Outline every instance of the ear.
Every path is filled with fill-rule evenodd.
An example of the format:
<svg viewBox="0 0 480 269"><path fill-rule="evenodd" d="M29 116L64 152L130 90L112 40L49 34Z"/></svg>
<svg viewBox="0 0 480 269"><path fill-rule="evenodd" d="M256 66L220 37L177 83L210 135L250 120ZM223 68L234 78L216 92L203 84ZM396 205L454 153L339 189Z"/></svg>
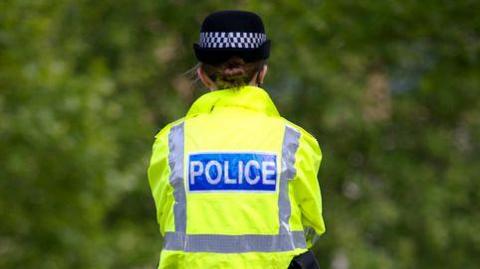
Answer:
<svg viewBox="0 0 480 269"><path fill-rule="evenodd" d="M268 66L265 64L261 70L259 71L258 76L258 82L261 84L263 84L263 82L268 70Z"/></svg>
<svg viewBox="0 0 480 269"><path fill-rule="evenodd" d="M199 66L196 71L197 71L197 75L204 85L212 91L217 89L216 85L215 84L208 76L204 71L201 65L200 64L200 68Z"/></svg>
<svg viewBox="0 0 480 269"><path fill-rule="evenodd" d="M265 77L268 69L267 65L264 65L252 78L249 84L254 86L261 87L263 83Z"/></svg>

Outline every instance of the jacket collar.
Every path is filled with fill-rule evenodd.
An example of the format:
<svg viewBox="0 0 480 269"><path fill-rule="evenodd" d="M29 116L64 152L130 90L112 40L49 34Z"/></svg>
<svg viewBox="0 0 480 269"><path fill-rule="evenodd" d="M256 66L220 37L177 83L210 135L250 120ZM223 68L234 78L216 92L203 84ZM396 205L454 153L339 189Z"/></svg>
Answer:
<svg viewBox="0 0 480 269"><path fill-rule="evenodd" d="M199 114L209 113L215 109L213 108L228 107L234 107L246 109L258 112L270 116L279 116L279 113L271 99L266 91L258 87L252 86L241 86L243 87L232 89L217 90L205 94L195 101L187 113L187 117L193 117Z"/></svg>

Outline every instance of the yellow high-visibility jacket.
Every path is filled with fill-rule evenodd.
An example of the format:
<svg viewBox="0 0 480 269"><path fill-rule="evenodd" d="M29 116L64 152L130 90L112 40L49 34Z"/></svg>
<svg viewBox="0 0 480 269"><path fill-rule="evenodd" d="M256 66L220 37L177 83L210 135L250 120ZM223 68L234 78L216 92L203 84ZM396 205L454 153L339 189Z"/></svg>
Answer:
<svg viewBox="0 0 480 269"><path fill-rule="evenodd" d="M322 155L318 143L312 135L281 117L267 93L263 89L253 86L246 86L239 88L215 91L205 94L194 103L185 117L168 125L156 135L148 175L151 189L157 209L157 218L164 241L158 268L287 268L293 257L306 251L312 244L305 235L305 230L309 229L319 235L325 232L320 191L317 175Z"/></svg>

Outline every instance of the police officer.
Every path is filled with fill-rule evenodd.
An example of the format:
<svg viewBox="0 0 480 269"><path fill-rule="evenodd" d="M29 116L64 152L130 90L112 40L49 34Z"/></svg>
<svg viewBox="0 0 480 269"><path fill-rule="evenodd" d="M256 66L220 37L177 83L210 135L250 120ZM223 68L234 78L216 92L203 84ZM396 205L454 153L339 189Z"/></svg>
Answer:
<svg viewBox="0 0 480 269"><path fill-rule="evenodd" d="M266 91L260 87L267 72L266 60L269 56L270 42L267 38L261 18L254 13L242 11L221 11L209 15L202 24L199 42L193 47L200 64L196 74L211 91L198 99L192 106L185 117L168 125L156 135L148 176L157 211L157 219L164 242L158 268L318 268L313 254L307 250L313 244L305 231L309 230L320 236L325 230L317 173L321 159L320 147L314 137L298 126L281 117Z"/></svg>

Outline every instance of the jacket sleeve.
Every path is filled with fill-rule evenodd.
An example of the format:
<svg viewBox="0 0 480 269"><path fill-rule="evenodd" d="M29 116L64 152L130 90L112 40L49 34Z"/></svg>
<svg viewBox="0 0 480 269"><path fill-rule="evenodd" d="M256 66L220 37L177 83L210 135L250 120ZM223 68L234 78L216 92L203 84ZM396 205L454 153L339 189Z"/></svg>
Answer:
<svg viewBox="0 0 480 269"><path fill-rule="evenodd" d="M148 169L148 178L151 191L155 202L157 218L157 221L160 226L160 232L164 237L167 217L169 210L172 206L173 200L173 189L169 182L170 169L168 159L169 152L168 139L168 134L170 130L170 126L166 126L160 133L156 135L156 139L153 145L149 168Z"/></svg>
<svg viewBox="0 0 480 269"><path fill-rule="evenodd" d="M308 234L312 232L318 236L325 232L325 226L322 214L322 206L321 193L317 175L322 157L320 148L315 138L306 132L302 130L299 145L296 156L296 177L293 183L294 187L295 198L302 214L302 222L307 234L307 244L310 248L312 244L312 239Z"/></svg>

